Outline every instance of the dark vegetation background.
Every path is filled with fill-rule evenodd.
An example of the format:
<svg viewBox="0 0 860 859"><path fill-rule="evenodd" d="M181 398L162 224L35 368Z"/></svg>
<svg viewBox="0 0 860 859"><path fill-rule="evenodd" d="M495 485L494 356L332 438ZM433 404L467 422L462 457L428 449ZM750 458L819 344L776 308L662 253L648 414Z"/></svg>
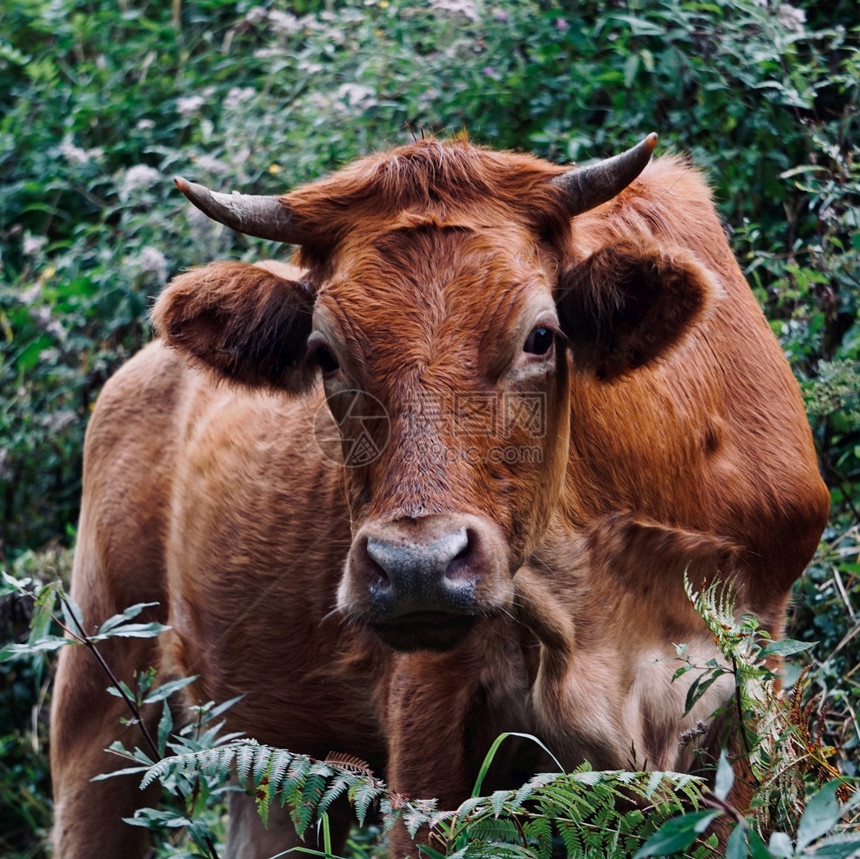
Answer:
<svg viewBox="0 0 860 859"><path fill-rule="evenodd" d="M173 171L223 190L273 194L315 178L360 154L411 139L408 126L446 135L465 128L476 142L531 151L554 161L584 161L622 150L653 129L661 134L660 151L684 151L709 176L734 249L803 387L824 475L832 491L833 513L818 556L796 590L790 635L819 642L810 660L812 703L844 773L857 774L860 696L860 401L860 208L858 89L860 85L860 6L853 0L822 3L805 0L583 0L393 0L264 2L104 0L4 0L0 5L0 489L0 561L13 575L68 576L79 498L82 441L89 413L105 379L148 339L147 309L167 279L188 267L218 258L285 257L285 248L235 236L193 211L171 184ZM0 856L39 856L50 815L45 735L50 668L9 662L0 668ZM0 603L0 640L26 631L26 605ZM801 666L788 666L789 685Z"/></svg>

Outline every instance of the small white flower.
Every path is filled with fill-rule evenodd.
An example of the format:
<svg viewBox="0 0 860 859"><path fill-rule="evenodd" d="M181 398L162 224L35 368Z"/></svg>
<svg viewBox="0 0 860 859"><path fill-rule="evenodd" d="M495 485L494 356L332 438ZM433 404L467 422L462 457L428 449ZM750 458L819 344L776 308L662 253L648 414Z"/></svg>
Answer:
<svg viewBox="0 0 860 859"><path fill-rule="evenodd" d="M205 103L204 97L197 95L192 96L179 97L176 104L177 110L182 116L187 117L197 112Z"/></svg>
<svg viewBox="0 0 860 859"><path fill-rule="evenodd" d="M806 20L806 15L805 10L794 7L787 3L781 3L777 9L777 20L787 31L798 33L803 31Z"/></svg>
<svg viewBox="0 0 860 859"><path fill-rule="evenodd" d="M228 164L208 154L203 154L194 159L194 163L203 171L212 174L218 175L227 173L230 168Z"/></svg>
<svg viewBox="0 0 860 859"><path fill-rule="evenodd" d="M260 6L254 6L246 13L245 20L246 23L255 24L266 20L268 15L267 10Z"/></svg>
<svg viewBox="0 0 860 859"><path fill-rule="evenodd" d="M23 242L23 251L26 256L35 256L39 254L44 246L47 242L47 237L43 236L35 236L29 232L25 232Z"/></svg>
<svg viewBox="0 0 860 859"><path fill-rule="evenodd" d="M229 110L235 110L241 108L247 102L253 98L255 94L255 89L248 87L243 88L235 87L229 90L224 100L224 107Z"/></svg>
<svg viewBox="0 0 860 859"><path fill-rule="evenodd" d="M320 111L327 110L331 105L331 98L328 96L319 92L311 92L307 98L307 103L315 110Z"/></svg>
<svg viewBox="0 0 860 859"><path fill-rule="evenodd" d="M136 128L141 131L145 131L152 130L155 126L154 121L149 119L142 119L137 123Z"/></svg>
<svg viewBox="0 0 860 859"><path fill-rule="evenodd" d="M300 59L297 63L296 67L299 72L307 76L312 76L317 74L323 70L323 66L321 64L304 59Z"/></svg>
<svg viewBox="0 0 860 859"><path fill-rule="evenodd" d="M453 17L459 15L471 21L478 21L480 17L477 3L473 0L431 0L430 7L432 11L448 15Z"/></svg>
<svg viewBox="0 0 860 859"><path fill-rule="evenodd" d="M161 284L165 283L167 279L168 264L164 254L156 248L147 245L142 248L138 263L142 271L146 273L150 273L154 275L156 280Z"/></svg>
<svg viewBox="0 0 860 859"><path fill-rule="evenodd" d="M376 105L377 101L374 96L373 90L365 86L354 83L347 83L340 86L337 92L337 98L354 108L365 110Z"/></svg>
<svg viewBox="0 0 860 859"><path fill-rule="evenodd" d="M67 334L66 329L60 321L56 319L51 319L45 327L46 332L54 336L61 342L65 342Z"/></svg>
<svg viewBox="0 0 860 859"><path fill-rule="evenodd" d="M31 306L40 296L42 291L42 287L40 283L37 283L32 286L21 293L20 300L24 305Z"/></svg>
<svg viewBox="0 0 860 859"><path fill-rule="evenodd" d="M293 35L301 30L303 25L300 19L291 13L271 10L268 15L269 21L274 31L280 35L287 36Z"/></svg>
<svg viewBox="0 0 860 859"><path fill-rule="evenodd" d="M267 48L261 48L254 51L254 57L261 60L279 58L284 57L284 49L281 47L271 47Z"/></svg>
<svg viewBox="0 0 860 859"><path fill-rule="evenodd" d="M67 135L60 144L59 148L61 153L70 164L84 165L90 162L90 156L86 151L75 145L72 141L71 137Z"/></svg>
<svg viewBox="0 0 860 859"><path fill-rule="evenodd" d="M74 411L66 409L44 415L41 419L42 425L55 432L60 431L73 423L77 420L77 416ZM54 350L46 350L39 356L46 360L56 360L56 356L47 353L56 351Z"/></svg>
<svg viewBox="0 0 860 859"><path fill-rule="evenodd" d="M33 315L35 322L46 332L50 334L62 343L65 342L67 334L65 328L59 320L52 318L50 307L43 306L36 309ZM42 355L46 354L43 351Z"/></svg>
<svg viewBox="0 0 860 859"><path fill-rule="evenodd" d="M123 194L128 195L141 188L152 187L161 177L159 171L147 165L139 164L131 167L126 172L122 182L121 189Z"/></svg>

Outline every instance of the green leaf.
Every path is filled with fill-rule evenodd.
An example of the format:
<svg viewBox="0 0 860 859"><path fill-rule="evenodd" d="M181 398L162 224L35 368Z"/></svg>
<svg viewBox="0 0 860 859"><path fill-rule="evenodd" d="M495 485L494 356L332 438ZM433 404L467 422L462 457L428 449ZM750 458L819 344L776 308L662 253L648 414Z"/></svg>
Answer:
<svg viewBox="0 0 860 859"><path fill-rule="evenodd" d="M758 833L753 829L748 829L748 843L751 859L772 859L771 853L765 845ZM788 855L794 855L792 853Z"/></svg>
<svg viewBox="0 0 860 859"><path fill-rule="evenodd" d="M801 851L813 841L828 832L837 822L840 818L842 813L836 794L843 784L845 780L834 780L824 785L809 801L798 825L797 838L797 850Z"/></svg>
<svg viewBox="0 0 860 859"><path fill-rule="evenodd" d="M645 843L635 855L634 859L642 859L653 856L665 856L677 851L687 849L701 832L705 830L712 821L721 815L722 811L701 811L690 813L671 819L662 825Z"/></svg>
<svg viewBox="0 0 860 859"><path fill-rule="evenodd" d="M245 789L248 784L248 778L254 763L257 747L256 742L249 742L239 745L236 756L236 765L237 777L240 785ZM272 786L277 790L277 785Z"/></svg>
<svg viewBox="0 0 860 859"><path fill-rule="evenodd" d="M119 776L144 773L150 768L146 766L139 766L135 767L130 767L116 770L100 774L95 776L90 779L91 782L102 781Z"/></svg>
<svg viewBox="0 0 860 859"><path fill-rule="evenodd" d="M213 707L210 712L207 721L216 718L225 712L245 697L244 693L232 698Z"/></svg>
<svg viewBox="0 0 860 859"><path fill-rule="evenodd" d="M124 638L153 638L158 636L165 631L170 629L170 626L155 622L143 624L137 623L130 623L115 627L108 634L97 634L92 637L92 641L97 642L117 637Z"/></svg>
<svg viewBox="0 0 860 859"><path fill-rule="evenodd" d="M30 634L28 638L29 643L34 644L39 640L48 636L53 619L53 615L57 599L62 587L59 583L52 583L42 588L35 599L33 615L30 624Z"/></svg>
<svg viewBox="0 0 860 859"><path fill-rule="evenodd" d="M720 754L715 781L714 793L718 799L725 801L729 794L734 783L735 775L731 764L728 759L725 749L723 749Z"/></svg>
<svg viewBox="0 0 860 859"><path fill-rule="evenodd" d="M684 715L688 715L695 705L704 695L710 686L718 680L722 675L726 673L724 670L716 670L710 673L710 677L704 674L693 682L689 688L686 696L685 703ZM701 678L707 676L707 680Z"/></svg>
<svg viewBox="0 0 860 859"><path fill-rule="evenodd" d="M809 650L817 645L817 642L804 642L788 639L772 642L763 647L760 654L763 657L774 655L783 656L788 656Z"/></svg>
<svg viewBox="0 0 860 859"><path fill-rule="evenodd" d="M795 855L793 846L790 838L785 832L772 832L768 846L771 856L781 859L790 859Z"/></svg>
<svg viewBox="0 0 860 859"><path fill-rule="evenodd" d="M484 779L502 742L509 737L517 737L529 740L533 742L549 755L558 768L560 772L564 772L564 768L561 765L558 760L542 741L532 734L515 732L505 732L497 736L484 758L474 785L471 796L476 797L480 795Z"/></svg>
<svg viewBox="0 0 860 859"><path fill-rule="evenodd" d="M32 644L26 643L15 643L9 644L0 649L0 663L21 657L46 652L51 652L59 649L67 645L76 644L73 640L57 636L50 636Z"/></svg>
<svg viewBox="0 0 860 859"><path fill-rule="evenodd" d="M849 835L836 835L818 842L812 850L805 853L814 859L854 859L860 851L860 835L856 834Z"/></svg>
<svg viewBox="0 0 860 859"><path fill-rule="evenodd" d="M746 831L746 827L742 824L737 824L726 841L725 859L747 859L748 855Z"/></svg>
<svg viewBox="0 0 860 859"><path fill-rule="evenodd" d="M196 679L196 675L183 677L173 681L163 684L147 694L142 703L155 703L166 699L178 691L186 687Z"/></svg>
<svg viewBox="0 0 860 859"><path fill-rule="evenodd" d="M145 603L138 603L126 609L121 613L115 614L102 623L98 629L97 634L101 635L105 634L126 621L132 619L140 614L145 608L159 605L159 602L149 602Z"/></svg>
<svg viewBox="0 0 860 859"><path fill-rule="evenodd" d="M16 361L16 366L19 372L23 375L33 370L40 361L42 353L53 345L54 341L53 338L47 335L43 335L33 341L19 353Z"/></svg>
<svg viewBox="0 0 860 859"><path fill-rule="evenodd" d="M113 684L107 687L106 691L114 697L122 698L124 695L130 699L135 701L136 697L130 686L120 679L117 684Z"/></svg>
<svg viewBox="0 0 860 859"><path fill-rule="evenodd" d="M166 700L163 703L162 713L157 730L157 743L159 754L163 757L165 753L167 741L173 730L173 720L170 708Z"/></svg>

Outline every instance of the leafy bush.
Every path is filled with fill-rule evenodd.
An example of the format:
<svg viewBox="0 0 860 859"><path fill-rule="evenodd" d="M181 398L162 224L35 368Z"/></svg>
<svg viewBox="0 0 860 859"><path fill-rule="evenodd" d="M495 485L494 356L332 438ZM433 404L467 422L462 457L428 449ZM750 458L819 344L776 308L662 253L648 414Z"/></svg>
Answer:
<svg viewBox="0 0 860 859"><path fill-rule="evenodd" d="M834 510L821 553L797 589L790 622L793 637L819 641L807 677L827 742L842 749L840 768L857 774L860 577L857 490L860 479L858 272L860 268L860 166L855 144L860 135L860 7L848 0L827 4L773 0L584 0L573 7L558 0L365 0L361 2L196 0L167 4L130 0L12 0L6 7L0 45L0 336L0 549L17 575L30 575L56 557L29 554L52 543L71 544L79 504L81 452L85 423L103 382L148 338L147 308L164 283L179 270L220 257L280 256L284 249L233 236L188 207L169 181L174 171L217 187L272 194L314 178L354 157L427 130L444 133L465 128L478 143L529 150L555 160L587 160L624 148L652 129L661 133L661 148L689 153L707 171L742 264L801 382ZM23 730L31 708L45 701L45 675L17 665L1 673L0 724L2 805L21 811L15 826L38 831L48 820L42 734ZM1 614L4 638L19 634L14 622ZM24 834L0 850L10 853L29 840Z"/></svg>
<svg viewBox="0 0 860 859"><path fill-rule="evenodd" d="M99 654L99 643L117 637L150 638L167 629L160 624L134 621L149 604L138 604L104 621L95 633L87 634L80 610L58 582L35 589L35 607L28 643L7 645L0 653L0 660L41 656L67 645L88 647L104 674L108 692L124 699L133 722L141 727L145 748L127 749L118 741L109 748L132 764L94 780L140 775L142 789L158 780L173 802L169 808L140 808L126 822L161 834L181 828L205 856L218 859L216 837L230 780L255 799L260 816L267 825L272 802L287 805L297 832L302 836L319 820L324 831L322 856L332 857L326 814L335 801L347 797L362 827L370 816L382 815L384 833L401 824L419 844L419 852L431 859L510 856L552 859L557 841L569 856L662 856L678 853L697 859L722 854L717 836L705 830L722 816L733 821L725 843L726 856L737 857L848 857L860 849L860 835L839 822L848 816L859 818L860 796L829 762L833 754L809 728L810 711L799 706L799 692L788 703L779 693L779 677L764 663L767 657L794 655L812 646L791 640L772 642L753 617L738 623L730 588L717 582L699 595L686 584L687 594L716 641L722 657L699 667L688 660L686 645L678 645L676 679L691 670L699 674L687 691L687 712L721 675L732 674L736 694L722 711L728 744L737 747L744 774L756 787L749 817L728 803L735 774L724 751L712 791L700 777L676 773L593 771L586 762L571 773L540 773L518 788L481 795L482 784L500 744L512 734L502 734L487 752L471 797L454 810L439 809L436 800L411 799L389 790L362 760L333 753L325 762L220 732L218 718L239 699L190 708L193 715L176 733L168 699L194 680L188 676L154 687L155 669L140 672L134 689L117 678ZM163 709L155 735L143 725L142 708L160 703ZM0 593L29 594L32 581L5 576ZM159 855L176 856L174 841L162 839ZM552 754L535 736L516 734L537 743L554 760ZM66 635L52 633L52 622Z"/></svg>

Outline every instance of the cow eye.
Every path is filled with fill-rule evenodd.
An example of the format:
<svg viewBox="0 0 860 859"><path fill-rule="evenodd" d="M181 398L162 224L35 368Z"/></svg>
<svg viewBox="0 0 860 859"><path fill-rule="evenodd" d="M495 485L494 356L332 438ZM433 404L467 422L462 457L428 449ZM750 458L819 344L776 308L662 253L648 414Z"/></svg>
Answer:
<svg viewBox="0 0 860 859"><path fill-rule="evenodd" d="M323 373L327 374L335 372L339 367L339 362L334 354L328 346L320 344L314 352L313 356L315 361L321 369Z"/></svg>
<svg viewBox="0 0 860 859"><path fill-rule="evenodd" d="M532 330L525 343L523 349L525 352L537 355L544 355L548 353L554 342L554 333L548 328L540 326Z"/></svg>

